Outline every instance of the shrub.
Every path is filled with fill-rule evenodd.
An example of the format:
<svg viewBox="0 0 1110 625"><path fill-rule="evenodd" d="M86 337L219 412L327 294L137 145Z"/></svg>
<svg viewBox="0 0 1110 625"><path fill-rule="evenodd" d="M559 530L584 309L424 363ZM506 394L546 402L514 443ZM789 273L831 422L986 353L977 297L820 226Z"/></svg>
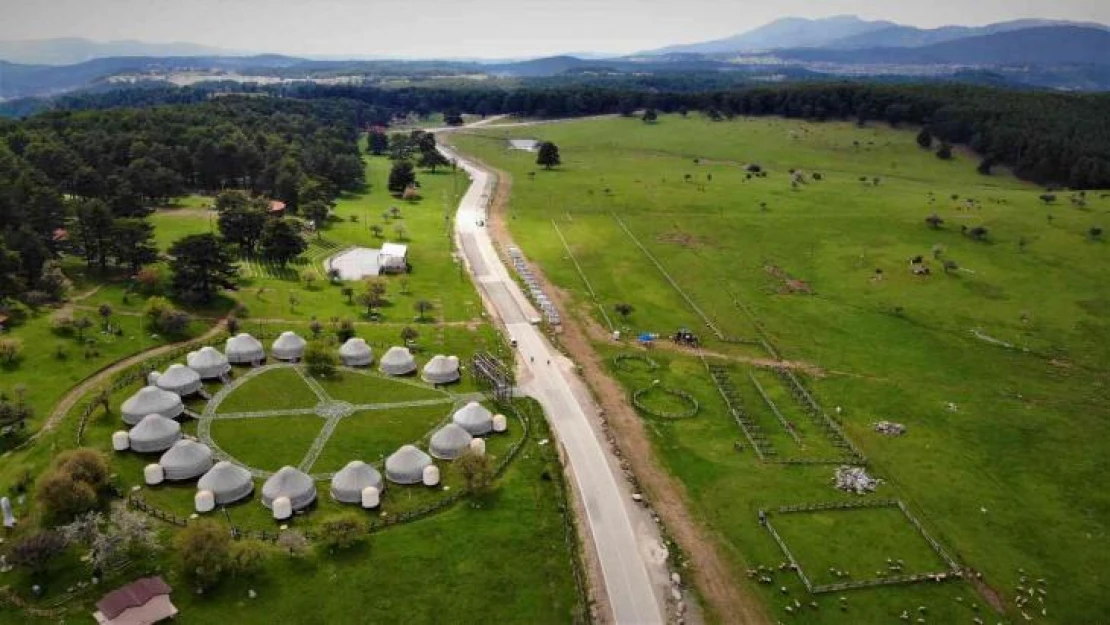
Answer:
<svg viewBox="0 0 1110 625"><path fill-rule="evenodd" d="M33 574L39 574L45 571L53 560L65 550L66 544L64 537L57 531L47 530L33 534L22 539L14 545L11 551L12 564L26 569Z"/></svg>
<svg viewBox="0 0 1110 625"><path fill-rule="evenodd" d="M23 343L21 339L11 337L0 338L0 360L7 364L14 364L19 358L23 351Z"/></svg>
<svg viewBox="0 0 1110 625"><path fill-rule="evenodd" d="M304 356L304 360L309 374L315 377L330 377L334 374L338 365L338 358L330 346L321 341L313 340L307 345Z"/></svg>
<svg viewBox="0 0 1110 625"><path fill-rule="evenodd" d="M197 589L204 590L215 586L230 567L230 557L231 539L228 532L212 521L199 521L189 525L175 537L175 545L182 574L193 583Z"/></svg>
<svg viewBox="0 0 1110 625"><path fill-rule="evenodd" d="M285 530L279 536L277 540L278 546L287 551L290 557L302 557L308 552L308 541L302 533L296 530Z"/></svg>
<svg viewBox="0 0 1110 625"><path fill-rule="evenodd" d="M136 280L139 286L140 291L147 295L162 292L163 278L162 274L156 267L143 267L136 275Z"/></svg>
<svg viewBox="0 0 1110 625"><path fill-rule="evenodd" d="M482 494L488 491L492 485L494 477L494 466L488 455L475 453L468 450L455 462L462 475L468 490L477 494Z"/></svg>
<svg viewBox="0 0 1110 625"><path fill-rule="evenodd" d="M234 577L251 577L255 575L261 570L266 554L266 547L261 541L254 539L242 539L232 543L229 549L228 560L228 570Z"/></svg>
<svg viewBox="0 0 1110 625"><path fill-rule="evenodd" d="M73 334L75 329L74 325L75 319L70 310L59 310L52 315L50 319L51 330L56 334L64 336L68 336Z"/></svg>
<svg viewBox="0 0 1110 625"><path fill-rule="evenodd" d="M330 553L337 551L348 549L366 539L366 531L360 518L351 514L342 514L326 518L321 525L320 540L320 546Z"/></svg>
<svg viewBox="0 0 1110 625"><path fill-rule="evenodd" d="M65 452L57 457L55 465L75 479L86 483L98 491L106 487L109 474L109 466L108 461L104 454L96 450L88 448L79 448Z"/></svg>
<svg viewBox="0 0 1110 625"><path fill-rule="evenodd" d="M75 479L70 475L59 469L55 469L45 474L39 481L36 488L36 499L40 502L48 516L56 520L68 520L79 514L89 511L97 507L98 499L96 490L89 484Z"/></svg>

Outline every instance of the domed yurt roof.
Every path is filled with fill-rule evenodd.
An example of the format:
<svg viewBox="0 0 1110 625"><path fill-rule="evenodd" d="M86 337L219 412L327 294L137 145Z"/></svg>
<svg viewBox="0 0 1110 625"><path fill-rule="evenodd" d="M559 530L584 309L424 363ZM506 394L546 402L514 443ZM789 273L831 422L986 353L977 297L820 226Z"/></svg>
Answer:
<svg viewBox="0 0 1110 625"><path fill-rule="evenodd" d="M180 396L186 396L197 392L201 387L201 377L196 371L182 364L175 363L156 379L154 384L159 388L172 392Z"/></svg>
<svg viewBox="0 0 1110 625"><path fill-rule="evenodd" d="M429 449L432 456L445 460L452 460L457 458L468 448L473 437L466 429L454 423L448 423L433 434L430 440Z"/></svg>
<svg viewBox="0 0 1110 625"><path fill-rule="evenodd" d="M384 373L395 376L404 375L414 372L417 367L415 360L408 348L398 346L394 346L389 349L381 359L380 364L380 370Z"/></svg>
<svg viewBox="0 0 1110 625"><path fill-rule="evenodd" d="M155 386L148 386L141 389L122 404L121 409L121 415L124 422L130 425L135 425L145 416L151 414L159 414L168 418L175 418L185 410L180 396L175 393L164 390Z"/></svg>
<svg viewBox="0 0 1110 625"><path fill-rule="evenodd" d="M363 338L356 337L352 337L345 342L339 349L340 358L343 365L352 367L361 366L369 366L373 361L373 351Z"/></svg>
<svg viewBox="0 0 1110 625"><path fill-rule="evenodd" d="M315 484L311 477L299 470L290 466L284 466L266 480L262 488L262 502L265 507L272 508L273 501L281 496L289 499L294 510L302 509L312 503L316 497L316 489Z"/></svg>
<svg viewBox="0 0 1110 625"><path fill-rule="evenodd" d="M176 421L157 414L151 414L142 418L129 432L130 446L132 450L142 453L160 452L170 448L173 444L181 438L181 426Z"/></svg>
<svg viewBox="0 0 1110 625"><path fill-rule="evenodd" d="M225 353L227 360L231 363L250 363L264 359L265 355L263 347L261 343L251 335L245 333L241 333L236 336L228 339L225 345Z"/></svg>
<svg viewBox="0 0 1110 625"><path fill-rule="evenodd" d="M331 483L331 496L337 501L344 503L361 503L363 490L368 487L378 488L379 493L383 488L383 482L381 474L373 467L359 460L355 460L349 463L333 476Z"/></svg>
<svg viewBox="0 0 1110 625"><path fill-rule="evenodd" d="M477 402L471 401L453 414L452 421L465 429L471 434L476 436L488 433L492 430L492 413L487 409Z"/></svg>
<svg viewBox="0 0 1110 625"><path fill-rule="evenodd" d="M213 493L216 503L221 505L231 503L242 499L250 495L253 490L252 476L248 470L227 461L219 461L199 479L197 485L198 491L209 491Z"/></svg>
<svg viewBox="0 0 1110 625"><path fill-rule="evenodd" d="M424 467L433 464L430 456L412 445L404 445L386 459L385 466L386 477L390 481L400 484L415 484L422 481Z"/></svg>
<svg viewBox="0 0 1110 625"><path fill-rule="evenodd" d="M230 369L230 365L226 357L216 349L210 346L205 346L199 350L188 354L186 360L187 366L198 373L202 379L211 379L218 378L227 373Z"/></svg>
<svg viewBox="0 0 1110 625"><path fill-rule="evenodd" d="M165 480L184 480L198 478L213 466L213 455L211 449L205 444L191 440L184 439L178 441L160 457L159 464L164 468Z"/></svg>
<svg viewBox="0 0 1110 625"><path fill-rule="evenodd" d="M444 384L456 381L460 378L459 369L459 359L455 356L435 355L424 367L422 376L425 381L434 384Z"/></svg>
<svg viewBox="0 0 1110 625"><path fill-rule="evenodd" d="M281 360L296 360L302 357L306 346L306 342L303 338L291 331L286 331L281 333L277 339L272 344L271 352L274 357Z"/></svg>

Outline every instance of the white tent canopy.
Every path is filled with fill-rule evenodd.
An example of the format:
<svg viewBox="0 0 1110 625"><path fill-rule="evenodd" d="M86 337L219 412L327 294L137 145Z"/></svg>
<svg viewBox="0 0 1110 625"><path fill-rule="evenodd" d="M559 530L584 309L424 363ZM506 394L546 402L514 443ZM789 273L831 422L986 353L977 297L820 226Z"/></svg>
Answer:
<svg viewBox="0 0 1110 625"><path fill-rule="evenodd" d="M373 467L359 460L355 460L349 463L333 476L331 483L331 497L340 503L352 503L357 504L361 503L363 490L368 487L375 487L380 494L384 486L381 474Z"/></svg>
<svg viewBox="0 0 1110 625"><path fill-rule="evenodd" d="M352 367L369 366L373 361L373 351L363 338L356 337L352 337L345 342L339 349L340 358L343 365Z"/></svg>
<svg viewBox="0 0 1110 625"><path fill-rule="evenodd" d="M492 413L487 409L477 402L471 401L453 414L452 421L465 429L471 434L476 436L489 433L492 429Z"/></svg>
<svg viewBox="0 0 1110 625"><path fill-rule="evenodd" d="M148 386L141 389L134 395L124 402L121 407L121 415L124 422L130 425L135 425L145 416L151 414L158 414L168 418L178 417L185 410L180 396L176 394L154 386Z"/></svg>
<svg viewBox="0 0 1110 625"><path fill-rule="evenodd" d="M425 381L434 384L444 384L454 382L460 379L459 368L459 359L455 356L435 355L424 367L422 376Z"/></svg>
<svg viewBox="0 0 1110 625"><path fill-rule="evenodd" d="M163 454L159 461L164 470L165 480L184 480L197 478L209 470L213 464L213 455L211 450L207 445L193 440L184 439L178 441L167 451Z"/></svg>
<svg viewBox="0 0 1110 625"><path fill-rule="evenodd" d="M225 354L228 361L233 364L251 364L262 360L266 357L261 343L251 335L245 333L241 333L236 336L228 339L225 345Z"/></svg>
<svg viewBox="0 0 1110 625"><path fill-rule="evenodd" d="M200 375L194 370L182 364L174 363L164 373L158 376L154 384L161 389L175 393L180 396L188 396L200 390L202 384Z"/></svg>
<svg viewBox="0 0 1110 625"><path fill-rule="evenodd" d="M240 500L250 495L254 487L251 474L247 469L233 464L227 461L219 461L200 478L197 485L198 491L209 491L213 493L216 504L224 505Z"/></svg>
<svg viewBox="0 0 1110 625"><path fill-rule="evenodd" d="M312 478L303 472L290 466L284 466L266 480L262 488L262 502L265 507L272 508L274 500L281 497L288 498L294 510L300 510L311 504L316 499L316 488Z"/></svg>
<svg viewBox="0 0 1110 625"><path fill-rule="evenodd" d="M151 414L142 418L128 433L132 450L142 453L149 453L165 451L181 438L181 425L173 420L157 414Z"/></svg>
<svg viewBox="0 0 1110 625"><path fill-rule="evenodd" d="M448 423L433 434L430 440L429 449L432 456L444 460L453 460L459 457L468 448L473 437L466 429L454 423Z"/></svg>
<svg viewBox="0 0 1110 625"><path fill-rule="evenodd" d="M197 372L202 379L216 379L226 374L230 369L230 365L226 357L213 347L207 345L199 350L187 354L186 360L187 366Z"/></svg>
<svg viewBox="0 0 1110 625"><path fill-rule="evenodd" d="M272 343L271 354L277 359L289 361L294 360L298 360L303 356L307 342L303 338L291 331L286 331L281 333L277 339Z"/></svg>
<svg viewBox="0 0 1110 625"><path fill-rule="evenodd" d="M393 243L387 243L382 245L378 255L378 264L381 271L386 273L395 272L403 272L407 270L407 246L403 244Z"/></svg>
<svg viewBox="0 0 1110 625"><path fill-rule="evenodd" d="M424 468L432 464L432 460L430 456L412 445L404 445L386 459L385 466L386 477L390 481L400 484L416 484L422 481Z"/></svg>
<svg viewBox="0 0 1110 625"><path fill-rule="evenodd" d="M394 346L389 349L381 359L380 364L380 370L384 373L395 376L406 375L414 372L417 368L416 361L407 347Z"/></svg>

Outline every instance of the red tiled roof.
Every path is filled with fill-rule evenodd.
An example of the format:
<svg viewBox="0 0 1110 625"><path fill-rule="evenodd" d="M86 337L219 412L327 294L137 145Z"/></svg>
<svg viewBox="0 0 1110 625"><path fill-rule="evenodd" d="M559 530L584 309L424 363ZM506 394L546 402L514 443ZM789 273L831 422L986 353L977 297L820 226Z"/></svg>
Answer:
<svg viewBox="0 0 1110 625"><path fill-rule="evenodd" d="M283 202L278 200L271 200L269 206L270 212L275 212L284 211L287 205Z"/></svg>
<svg viewBox="0 0 1110 625"><path fill-rule="evenodd" d="M96 605L98 610L108 619L114 619L127 609L144 605L156 596L169 594L173 591L160 576L139 579L104 596Z"/></svg>

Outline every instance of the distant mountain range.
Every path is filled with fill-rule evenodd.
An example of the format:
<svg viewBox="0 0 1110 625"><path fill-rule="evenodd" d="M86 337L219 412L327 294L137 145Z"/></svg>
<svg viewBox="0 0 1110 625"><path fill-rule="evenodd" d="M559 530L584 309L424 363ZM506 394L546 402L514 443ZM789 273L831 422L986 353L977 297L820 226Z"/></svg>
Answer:
<svg viewBox="0 0 1110 625"><path fill-rule="evenodd" d="M924 29L883 21L866 21L852 14L825 18L811 19L794 17L777 20L755 29L726 38L691 44L674 45L641 53L647 55L685 53L714 55L802 48L837 49L845 50L875 48L921 47L981 36L1039 28L1059 26L1108 31L1110 27L1098 23L1037 19L1029 19L1001 22L979 27L949 26L932 29Z"/></svg>
<svg viewBox="0 0 1110 625"><path fill-rule="evenodd" d="M57 38L51 39L16 41L0 41L0 60L11 63L37 65L70 65L95 59L112 57L224 56L242 54L236 51L184 42L164 43L151 43L129 40L100 42L79 38Z"/></svg>

